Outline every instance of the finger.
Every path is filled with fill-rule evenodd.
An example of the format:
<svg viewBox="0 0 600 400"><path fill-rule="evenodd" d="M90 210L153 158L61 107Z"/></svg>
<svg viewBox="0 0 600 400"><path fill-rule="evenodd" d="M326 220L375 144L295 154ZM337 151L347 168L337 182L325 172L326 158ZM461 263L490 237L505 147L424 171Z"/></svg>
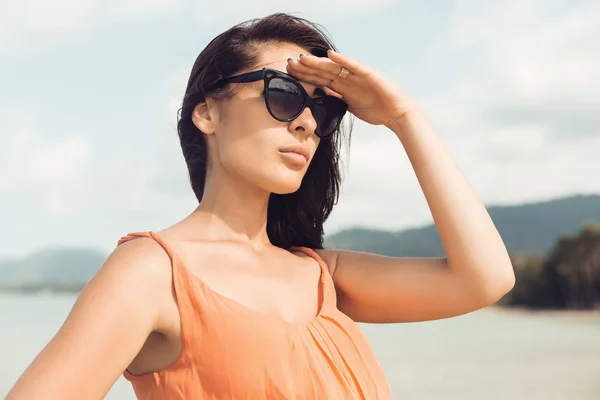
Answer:
<svg viewBox="0 0 600 400"><path fill-rule="evenodd" d="M300 65L304 65L308 67L316 69L325 73L329 76L334 77L338 75L342 66L325 57L318 57L310 55L304 55L299 58Z"/></svg>
<svg viewBox="0 0 600 400"><path fill-rule="evenodd" d="M321 78L320 79L313 81L322 86L325 86L340 94L344 92L348 83L352 83L347 79L342 79L317 69L308 67L296 61L290 61L288 64L288 71L290 74L308 82L315 77Z"/></svg>
<svg viewBox="0 0 600 400"><path fill-rule="evenodd" d="M308 66L304 62L298 61L292 59L288 61L288 66L290 66L292 71L302 73L308 75L314 75L318 76L322 78L331 80L335 79L335 75L328 72L318 67ZM307 56L304 56L299 59L301 60Z"/></svg>
<svg viewBox="0 0 600 400"><path fill-rule="evenodd" d="M363 64L358 61L351 58L345 55L343 55L332 50L328 50L328 57L334 62L348 69L354 74L359 75L363 75L368 73L368 68Z"/></svg>
<svg viewBox="0 0 600 400"><path fill-rule="evenodd" d="M295 71L289 71L290 75L294 76L301 81L308 82L321 86L324 91L326 95L337 97L343 100L345 100L342 94L332 89L332 85L335 85L335 81L330 79L324 78L306 73L299 72L294 70ZM290 68L287 69L290 70Z"/></svg>
<svg viewBox="0 0 600 400"><path fill-rule="evenodd" d="M305 72L301 72L297 70L292 70L288 64L288 72L294 77L299 80L319 86L330 86L334 82L330 79L324 78L320 76L312 74Z"/></svg>

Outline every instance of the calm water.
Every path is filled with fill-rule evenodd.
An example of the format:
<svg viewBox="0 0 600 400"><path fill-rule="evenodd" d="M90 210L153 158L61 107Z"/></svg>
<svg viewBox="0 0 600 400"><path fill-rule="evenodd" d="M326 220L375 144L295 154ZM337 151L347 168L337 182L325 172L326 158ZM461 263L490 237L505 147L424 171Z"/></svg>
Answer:
<svg viewBox="0 0 600 400"><path fill-rule="evenodd" d="M486 309L468 315L446 320L411 324L381 325L366 325L362 327L374 348L389 380L395 399L488 399L569 400L600 399L600 313L531 313L493 309ZM5 396L12 384L59 328L75 300L74 296L0 295L0 398ZM106 399L135 399L127 381L120 377Z"/></svg>

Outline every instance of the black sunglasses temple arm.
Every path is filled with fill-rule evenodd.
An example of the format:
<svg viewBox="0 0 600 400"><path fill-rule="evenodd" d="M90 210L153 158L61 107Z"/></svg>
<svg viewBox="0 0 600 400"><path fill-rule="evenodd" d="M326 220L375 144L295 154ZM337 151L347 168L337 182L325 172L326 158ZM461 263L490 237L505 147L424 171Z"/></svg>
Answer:
<svg viewBox="0 0 600 400"><path fill-rule="evenodd" d="M263 68L263 70L246 73L223 79L221 82L224 83L237 83L254 82L263 79L265 71Z"/></svg>
<svg viewBox="0 0 600 400"><path fill-rule="evenodd" d="M229 83L239 83L252 82L257 81L263 79L265 73L265 69L262 70L246 73L223 79L218 82L217 85L221 85ZM199 94L198 92L194 92L188 94L184 96L184 100L188 99Z"/></svg>

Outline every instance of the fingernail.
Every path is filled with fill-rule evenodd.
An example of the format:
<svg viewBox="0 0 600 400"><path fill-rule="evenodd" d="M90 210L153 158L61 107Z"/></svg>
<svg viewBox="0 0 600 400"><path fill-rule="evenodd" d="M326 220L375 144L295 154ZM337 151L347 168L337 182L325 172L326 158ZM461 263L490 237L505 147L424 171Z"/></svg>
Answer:
<svg viewBox="0 0 600 400"><path fill-rule="evenodd" d="M296 61L300 61L296 58L291 57L287 59L288 62L292 60Z"/></svg>
<svg viewBox="0 0 600 400"><path fill-rule="evenodd" d="M299 57L306 56L306 54L302 53L299 55Z"/></svg>

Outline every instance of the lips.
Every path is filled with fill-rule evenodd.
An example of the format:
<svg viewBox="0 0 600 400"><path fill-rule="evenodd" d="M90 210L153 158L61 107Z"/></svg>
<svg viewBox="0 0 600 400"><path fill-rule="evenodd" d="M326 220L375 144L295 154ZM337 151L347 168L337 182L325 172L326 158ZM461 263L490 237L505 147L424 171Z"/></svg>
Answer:
<svg viewBox="0 0 600 400"><path fill-rule="evenodd" d="M298 154L305 158L308 161L310 157L310 154L308 150L304 147L300 145L291 145L279 149L280 152L285 153L293 153Z"/></svg>

